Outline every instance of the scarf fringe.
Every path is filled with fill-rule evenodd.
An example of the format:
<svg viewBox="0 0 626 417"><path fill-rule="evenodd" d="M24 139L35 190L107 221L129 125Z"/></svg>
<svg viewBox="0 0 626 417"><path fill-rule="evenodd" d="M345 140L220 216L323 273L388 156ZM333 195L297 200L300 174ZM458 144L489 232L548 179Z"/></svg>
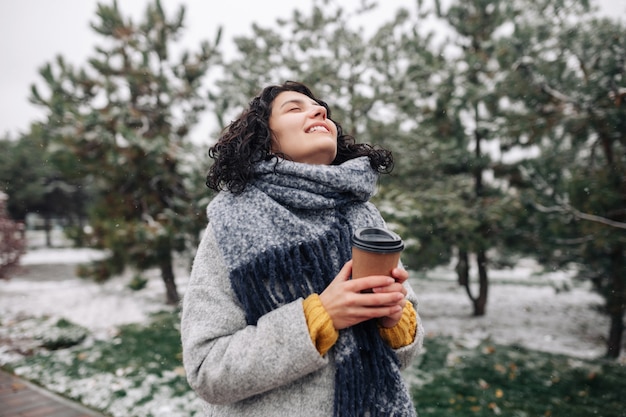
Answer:
<svg viewBox="0 0 626 417"><path fill-rule="evenodd" d="M338 250L340 267L351 258L350 246L351 230L347 225L335 224L322 236L316 240L302 243L290 248L270 248L259 255L249 263L231 272L231 285L246 314L247 324L255 325L260 317L280 306L300 298L305 298L313 293L321 293L335 277L337 269L326 256L330 248Z"/></svg>
<svg viewBox="0 0 626 417"><path fill-rule="evenodd" d="M372 417L409 416L416 416L410 398L400 374L399 362L395 353L379 336L376 322L372 320L350 328L351 337L345 339L339 338L337 349L337 371L335 377L336 387L334 403L334 415L344 417L355 417L368 416ZM347 355L343 356L345 340L354 340L345 346ZM355 350L349 350L349 346L355 344L359 348Z"/></svg>

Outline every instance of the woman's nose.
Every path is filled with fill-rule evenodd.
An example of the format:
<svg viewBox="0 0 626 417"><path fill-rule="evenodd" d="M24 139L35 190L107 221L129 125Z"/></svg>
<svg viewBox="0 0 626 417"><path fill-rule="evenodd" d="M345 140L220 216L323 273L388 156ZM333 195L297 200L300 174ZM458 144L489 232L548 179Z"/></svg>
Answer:
<svg viewBox="0 0 626 417"><path fill-rule="evenodd" d="M312 113L313 118L320 118L324 120L325 120L327 116L327 112L325 107L321 106L317 105L319 106L314 106Z"/></svg>

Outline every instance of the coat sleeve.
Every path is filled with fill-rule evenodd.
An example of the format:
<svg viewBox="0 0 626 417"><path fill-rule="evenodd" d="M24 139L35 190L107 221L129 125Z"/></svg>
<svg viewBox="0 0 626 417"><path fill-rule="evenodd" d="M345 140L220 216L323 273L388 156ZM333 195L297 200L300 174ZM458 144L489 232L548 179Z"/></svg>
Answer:
<svg viewBox="0 0 626 417"><path fill-rule="evenodd" d="M188 286L184 294L182 304L181 331L184 364L190 386L207 402L217 404L233 403L290 383L327 365L328 359L320 355L311 340L305 318L301 299L283 306L263 316L255 326L246 324L244 312L237 301L231 288L227 270L209 224L195 258Z"/></svg>
<svg viewBox="0 0 626 417"><path fill-rule="evenodd" d="M415 337L412 343L395 350L397 356L400 362L401 369L407 368L411 363L411 362L421 350L423 344L424 334L424 330L419 313L417 296L408 282L404 284L407 289L407 298L413 305L416 315L416 327Z"/></svg>

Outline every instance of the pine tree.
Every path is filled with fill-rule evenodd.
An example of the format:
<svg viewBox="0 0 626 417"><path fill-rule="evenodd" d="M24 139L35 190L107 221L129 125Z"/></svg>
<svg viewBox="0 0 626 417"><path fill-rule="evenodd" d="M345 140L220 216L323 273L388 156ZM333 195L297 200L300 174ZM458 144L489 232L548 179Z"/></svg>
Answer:
<svg viewBox="0 0 626 417"><path fill-rule="evenodd" d="M6 208L11 217L21 222L25 222L27 214L34 213L40 216L44 221L44 229L46 233L46 243L49 247L53 245L51 235L52 219L58 219L68 224L79 224L85 215L85 192L80 181L76 181L71 175L67 176L57 165L46 149L46 141L39 125L34 122L28 132L14 140L8 139L0 140L0 184L3 190L9 197Z"/></svg>
<svg viewBox="0 0 626 417"><path fill-rule="evenodd" d="M561 2L552 1L535 10L535 16L520 21L512 36L520 41L511 43L510 53L502 56L517 70L510 74L507 93L513 104L507 118L511 145L534 149L538 156L527 160L519 168L509 170L518 179L517 183L531 216L524 221L525 238L540 255L540 261L553 269L575 264L581 278L590 279L606 301L606 311L612 320L607 340L607 357L618 357L622 346L626 302L626 194L624 185L626 181L626 42L624 25L608 20L597 20L586 17L587 3L571 1L566 9Z"/></svg>
<svg viewBox="0 0 626 417"><path fill-rule="evenodd" d="M440 25L446 28L445 41L436 41L434 32L423 36L418 33L419 21L412 32L406 32L402 42L396 44L395 59L404 64L404 70L383 80L391 86L398 85L387 101L395 104L396 117L402 125L410 127L407 133L396 132L396 137L404 138L397 143L406 162L401 166L403 181L394 183L396 195L394 207L411 206L409 210L396 211L403 217L396 219L406 225L408 234L417 238L420 245L411 266L425 268L448 263L455 259L459 283L464 286L473 306L473 315L485 315L488 296L488 268L506 261L507 248L504 230L508 227L508 218L515 209L514 197L507 192L507 187L493 177L494 159L493 149L497 149L499 141L498 130L500 92L497 87L498 79L508 69L498 66L498 30L514 17L514 10L510 8L509 2L473 0L449 3L445 9L437 2L433 11L418 9L418 18L438 18ZM478 277L478 294L472 292L470 269L474 258Z"/></svg>
<svg viewBox="0 0 626 417"><path fill-rule="evenodd" d="M55 65L48 64L40 71L51 94L45 99L34 86L31 100L48 108L49 115L46 127L50 132L52 152L62 147L71 151L80 164L84 176L92 179L98 195L89 219L93 231L92 240L97 247L107 250L111 257L86 269L85 273L101 280L122 272L127 265L142 270L158 266L166 288L166 301L175 305L179 300L173 269L173 254L184 251L189 240L195 241L200 225L204 223L186 179L190 174L187 157L191 145L188 141L189 132L204 108L204 100L200 93L203 79L212 64L218 61L219 30L213 45L203 42L199 51L192 54L184 50L178 60L172 58L173 43L183 30L185 10L182 6L172 19L167 16L159 0L147 5L143 20L137 24L123 16L115 0L111 5L98 5L97 20L91 27L105 39L105 46L96 48L96 56L90 59L88 69L75 70L59 56Z"/></svg>

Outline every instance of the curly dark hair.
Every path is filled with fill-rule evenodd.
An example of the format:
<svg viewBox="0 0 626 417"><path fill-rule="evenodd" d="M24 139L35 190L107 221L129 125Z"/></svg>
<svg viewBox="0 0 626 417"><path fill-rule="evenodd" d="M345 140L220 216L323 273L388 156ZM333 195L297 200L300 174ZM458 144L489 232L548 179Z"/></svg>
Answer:
<svg viewBox="0 0 626 417"><path fill-rule="evenodd" d="M258 96L252 99L248 106L237 119L225 128L216 144L209 149L209 157L214 159L214 163L210 168L207 176L206 185L213 190L218 191L226 189L235 194L242 192L253 177L253 167L255 163L274 159L278 162L279 158L288 159L285 155L272 153L271 148L273 135L269 127L269 121L272 110L272 103L279 94L286 91L294 91L308 96L326 109L328 119L332 118L328 104L316 97L308 87L301 83L292 81L288 81L281 85L272 85L264 88ZM333 120L337 127L337 155L330 165L338 165L348 160L363 156L368 156L373 169L380 173L389 173L393 168L393 158L390 151L367 144L358 144L352 136L344 134L340 124Z"/></svg>

